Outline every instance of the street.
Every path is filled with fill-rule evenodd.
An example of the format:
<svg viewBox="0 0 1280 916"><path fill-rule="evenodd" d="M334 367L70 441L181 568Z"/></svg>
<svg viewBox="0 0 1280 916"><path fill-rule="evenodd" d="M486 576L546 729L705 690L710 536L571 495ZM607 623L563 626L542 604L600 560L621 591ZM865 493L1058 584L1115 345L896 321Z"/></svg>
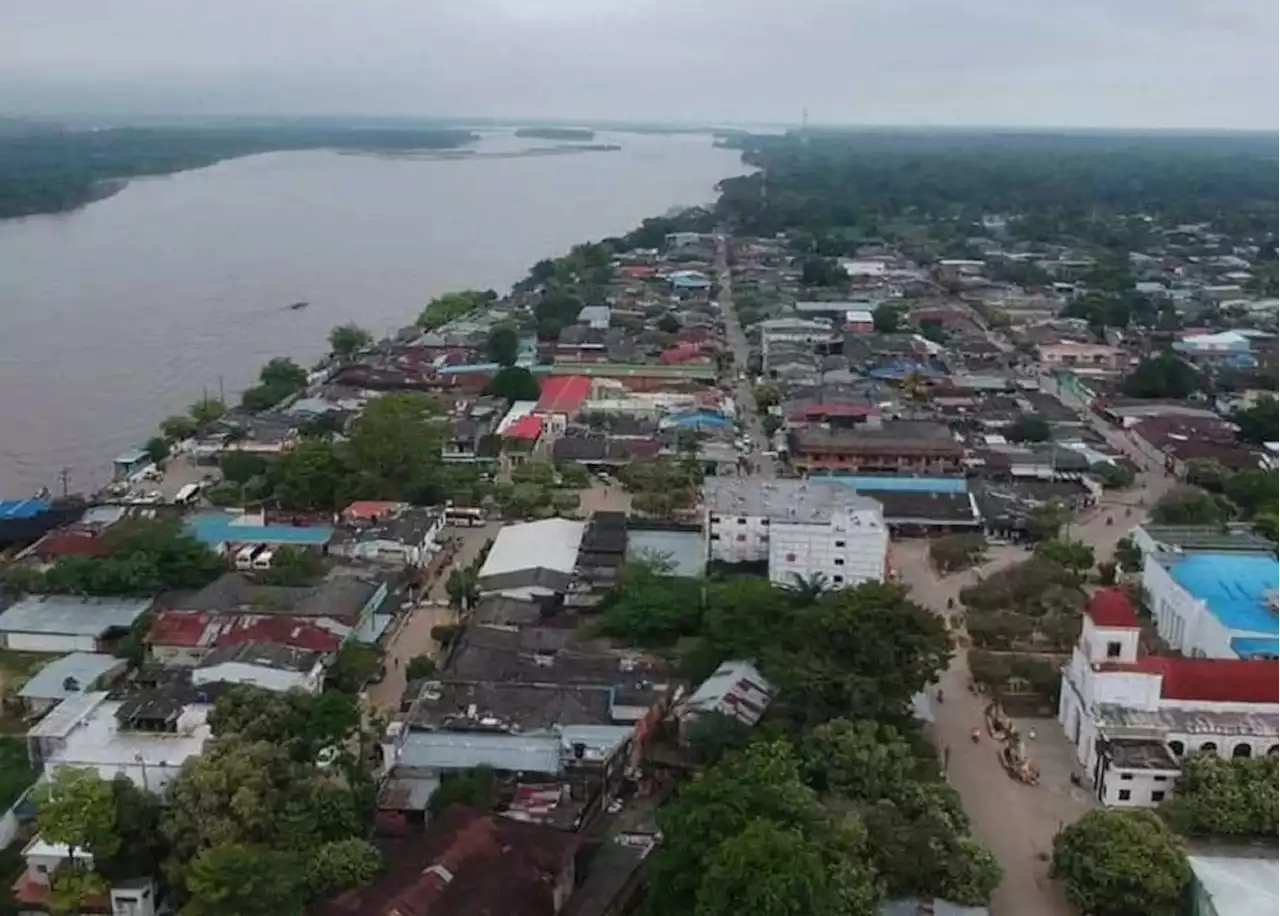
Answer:
<svg viewBox="0 0 1280 916"><path fill-rule="evenodd" d="M750 344L738 318L733 302L731 269L729 263L729 239L724 233L718 233L716 237L716 270L719 289L718 303L725 323L725 338L735 362L730 378L736 406L743 425L744 433L750 440L752 450L747 458L750 472L760 477L774 477L777 473L776 459L762 453L772 450L772 444L763 427L755 399L748 369L750 350Z"/></svg>

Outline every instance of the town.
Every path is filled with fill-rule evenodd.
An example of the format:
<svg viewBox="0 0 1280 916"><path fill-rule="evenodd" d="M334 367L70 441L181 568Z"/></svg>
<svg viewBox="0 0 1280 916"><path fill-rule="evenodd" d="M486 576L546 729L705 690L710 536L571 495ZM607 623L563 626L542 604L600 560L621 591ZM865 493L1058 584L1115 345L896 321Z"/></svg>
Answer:
<svg viewBox="0 0 1280 916"><path fill-rule="evenodd" d="M1276 911L1280 705L1277 533L1277 267L1274 163L1137 143L1118 151L1077 138L1071 170L1036 142L999 137L1005 160L906 138L902 152L838 133L731 137L755 172L722 182L719 199L538 263L507 293L465 289L433 299L410 326L382 341L355 322L333 329L330 354L311 368L276 357L234 404L206 395L115 462L114 483L95 494L14 494L0 503L0 807L8 913L223 916L579 916L1181 914L1244 916Z"/></svg>

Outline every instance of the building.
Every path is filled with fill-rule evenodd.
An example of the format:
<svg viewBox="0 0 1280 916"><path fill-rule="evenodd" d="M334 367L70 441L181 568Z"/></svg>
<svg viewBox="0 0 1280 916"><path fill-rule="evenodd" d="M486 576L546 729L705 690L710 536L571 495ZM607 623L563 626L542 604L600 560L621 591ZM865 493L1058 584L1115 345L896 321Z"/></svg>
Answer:
<svg viewBox="0 0 1280 916"><path fill-rule="evenodd" d="M574 891L575 880L575 856L580 841L575 834L455 806L435 818L423 833L402 839L385 857L388 868L371 886L346 892L314 909L316 916L475 916L490 913L506 916L556 916Z"/></svg>
<svg viewBox="0 0 1280 916"><path fill-rule="evenodd" d="M807 581L821 575L830 586L841 587L867 581L881 581L885 578L889 535L879 503L839 485L826 482L795 480L768 480L726 477L708 479L704 486L704 524L710 560L731 564L766 562L771 582L792 585L798 578Z"/></svg>
<svg viewBox="0 0 1280 916"><path fill-rule="evenodd" d="M747 726L754 726L761 718L778 690L759 671L753 663L741 660L723 662L695 691L677 705L675 712L683 734L700 716L713 712L730 717Z"/></svg>
<svg viewBox="0 0 1280 916"><path fill-rule="evenodd" d="M138 620L151 609L153 602L149 599L103 598L84 598L60 595L30 595L16 602L0 613L0 647L13 651L44 653L95 652L105 649L111 641L127 634Z"/></svg>
<svg viewBox="0 0 1280 916"><path fill-rule="evenodd" d="M157 613L147 636L149 656L153 662L168 666L191 667L198 665L214 650L250 643L268 644L327 654L336 653L344 642L357 633L352 626L330 617L305 617L275 614L253 614L173 611Z"/></svg>
<svg viewBox="0 0 1280 916"><path fill-rule="evenodd" d="M198 756L213 733L207 721L211 704L188 701L186 693L156 689L117 699L102 691L80 693L65 700L28 731L28 750L34 763L41 765L47 777L64 765L96 770L105 781L122 775L147 791L162 795L188 758Z"/></svg>
<svg viewBox="0 0 1280 916"><path fill-rule="evenodd" d="M275 614L285 616L332 619L357 628L367 622L386 602L391 591L388 579L376 576L333 574L315 585L294 587L262 585L240 571L225 574L195 594L175 599L172 606L175 611L209 612L216 614Z"/></svg>
<svg viewBox="0 0 1280 916"><path fill-rule="evenodd" d="M245 684L276 692L300 690L310 694L318 694L324 686L325 654L267 642L244 642L215 649L206 654L192 671L192 684L197 687L214 683Z"/></svg>
<svg viewBox="0 0 1280 916"><path fill-rule="evenodd" d="M1146 807L1158 805L1174 788L1181 771L1180 758L1191 752L1238 758L1280 753L1280 663L1274 660L1170 657L1139 654L1140 625L1133 607L1120 589L1102 589L1092 596L1084 618L1081 634L1063 675L1058 718L1073 745L1084 783L1104 805Z"/></svg>
<svg viewBox="0 0 1280 916"><path fill-rule="evenodd" d="M478 587L482 593L496 593L512 597L529 599L562 593L568 589L577 565L579 551L587 526L586 522L560 518L552 518L538 521L508 525L499 531L478 575Z"/></svg>
<svg viewBox="0 0 1280 916"><path fill-rule="evenodd" d="M445 525L444 514L436 509L417 507L403 503L362 501L351 504L342 513L343 525L338 528L328 546L328 554L355 560L366 560L394 566L426 566L438 548L436 540Z"/></svg>
<svg viewBox="0 0 1280 916"><path fill-rule="evenodd" d="M969 491L968 481L962 477L931 477L833 474L819 478L847 487L880 503L885 522L893 534L916 534L980 529L982 521L975 496Z"/></svg>
<svg viewBox="0 0 1280 916"><path fill-rule="evenodd" d="M802 473L826 471L907 473L933 475L959 471L965 453L948 428L941 424L919 421L896 421L877 424L869 422L847 429L806 426L793 430L790 436L791 465Z"/></svg>
<svg viewBox="0 0 1280 916"><path fill-rule="evenodd" d="M1061 342L1041 345L1037 349L1037 356L1039 364L1049 369L1090 369L1112 371L1119 371L1128 365L1128 354L1121 348L1107 345L1072 342Z"/></svg>
<svg viewBox="0 0 1280 916"><path fill-rule="evenodd" d="M1280 657L1280 625L1277 618L1277 587L1280 582L1280 564L1273 553L1194 551L1174 554L1152 553L1144 559L1143 580L1158 633L1172 648L1192 657L1231 658Z"/></svg>
<svg viewBox="0 0 1280 916"><path fill-rule="evenodd" d="M28 842L22 853L26 868L11 887L13 897L23 915L51 912L51 880L59 868L70 867L80 870L93 870L95 857L87 850L48 842L38 835ZM83 914L109 914L113 916L155 916L157 909L157 889L151 878L137 878L117 882L104 893L91 894L81 900L76 910Z"/></svg>
<svg viewBox="0 0 1280 916"><path fill-rule="evenodd" d="M297 548L318 550L324 548L333 537L334 529L328 525L301 525L267 524L263 515L216 510L195 513L186 520L187 530L198 540L215 549L224 549L231 544L247 545L288 546Z"/></svg>
<svg viewBox="0 0 1280 916"><path fill-rule="evenodd" d="M1280 895L1276 892L1280 883L1280 865L1273 849L1269 851L1252 850L1242 855L1218 854L1193 854L1187 857L1194 875L1189 916L1272 916L1280 910Z"/></svg>
<svg viewBox="0 0 1280 916"><path fill-rule="evenodd" d="M97 690L123 673L128 666L127 661L108 654L80 652L73 652L45 665L24 684L18 693L27 715L40 716L67 698L80 693Z"/></svg>

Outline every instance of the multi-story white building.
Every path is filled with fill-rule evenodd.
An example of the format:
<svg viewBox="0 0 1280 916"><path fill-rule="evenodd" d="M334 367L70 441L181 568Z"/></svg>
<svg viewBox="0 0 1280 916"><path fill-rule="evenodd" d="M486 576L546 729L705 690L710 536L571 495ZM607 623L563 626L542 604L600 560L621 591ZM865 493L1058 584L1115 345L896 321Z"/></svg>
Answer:
<svg viewBox="0 0 1280 916"><path fill-rule="evenodd" d="M1143 581L1159 635L1174 649L1187 656L1223 659L1246 658L1275 658L1280 656L1280 620L1277 616L1277 586L1280 582L1280 563L1273 552L1193 551L1169 553L1149 553L1144 560Z"/></svg>
<svg viewBox="0 0 1280 916"><path fill-rule="evenodd" d="M767 480L733 477L709 478L704 489L704 527L709 559L730 564L767 562L770 581L785 585L821 576L830 587L843 587L885 579L889 537L880 504L838 483L809 480Z"/></svg>
<svg viewBox="0 0 1280 916"><path fill-rule="evenodd" d="M1063 675L1058 718L1073 745L1083 781L1104 805L1143 807L1158 805L1173 789L1181 770L1180 757L1195 752L1235 758L1280 754L1280 663L1273 659L1197 658L1142 655L1139 644L1140 628L1135 611L1124 593L1114 588L1101 590L1092 596L1072 658Z"/></svg>

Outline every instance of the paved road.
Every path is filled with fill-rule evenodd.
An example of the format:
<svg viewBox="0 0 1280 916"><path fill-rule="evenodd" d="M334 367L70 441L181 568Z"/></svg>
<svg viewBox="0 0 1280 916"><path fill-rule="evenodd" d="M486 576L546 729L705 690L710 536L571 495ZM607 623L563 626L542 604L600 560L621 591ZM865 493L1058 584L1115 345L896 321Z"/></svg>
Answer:
<svg viewBox="0 0 1280 916"><path fill-rule="evenodd" d="M762 454L772 448L761 421L747 370L750 354L750 345L736 312L732 294L732 276L729 264L729 239L723 234L717 234L716 270L719 292L718 301L725 324L726 343L735 356L735 366L730 370L735 402L744 426L744 432L751 439L750 472L757 476L774 477L777 473L776 460ZM744 375L739 381L739 372Z"/></svg>

